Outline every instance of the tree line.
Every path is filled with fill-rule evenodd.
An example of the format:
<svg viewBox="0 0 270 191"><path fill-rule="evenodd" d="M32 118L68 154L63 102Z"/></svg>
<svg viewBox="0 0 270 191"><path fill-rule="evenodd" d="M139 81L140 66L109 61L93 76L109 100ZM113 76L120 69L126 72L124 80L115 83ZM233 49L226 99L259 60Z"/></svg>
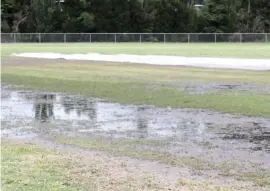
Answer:
<svg viewBox="0 0 270 191"><path fill-rule="evenodd" d="M208 33L219 33L248 32L253 33L270 32L270 0L1 0L1 32L19 32L23 33L34 32L47 33L51 32L86 33L149 33L187 33L191 32ZM204 4L203 8L199 10L194 7L195 4Z"/></svg>

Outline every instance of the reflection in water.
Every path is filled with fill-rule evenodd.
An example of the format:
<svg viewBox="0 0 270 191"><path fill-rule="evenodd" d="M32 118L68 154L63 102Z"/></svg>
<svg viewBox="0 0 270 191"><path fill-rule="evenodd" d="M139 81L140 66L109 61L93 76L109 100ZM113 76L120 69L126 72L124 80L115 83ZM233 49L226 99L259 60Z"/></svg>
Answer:
<svg viewBox="0 0 270 191"><path fill-rule="evenodd" d="M11 97L11 92L3 91L1 91L1 101L3 99L7 99Z"/></svg>
<svg viewBox="0 0 270 191"><path fill-rule="evenodd" d="M78 97L72 97L72 98L69 96L64 96L60 97L60 102L63 107L66 114L70 114L73 111L75 111L77 116L80 117L83 115L89 116L88 117L89 119L94 126L95 123L97 118L96 103L89 100L89 99Z"/></svg>
<svg viewBox="0 0 270 191"><path fill-rule="evenodd" d="M34 105L35 115L35 119L38 121L42 122L46 122L54 118L54 113L53 109L54 107L53 102L55 99L55 95L51 94L44 94L46 95L41 95L37 96Z"/></svg>
<svg viewBox="0 0 270 191"><path fill-rule="evenodd" d="M97 113L97 103L85 98L79 97L64 96L60 96L59 101L66 115L69 116L75 114L78 119L83 116L87 116L88 124L87 122L87 127L93 127L97 126L98 120ZM41 94L43 95L27 96L24 97L28 100L34 99L35 119L41 123L52 121L50 120L55 119L54 112L55 107L54 106L56 99L56 95L52 94ZM135 116L134 120L134 124L135 122L137 127L136 133L139 138L148 138L148 123L146 114L144 112L148 109L144 106L139 106L131 114ZM117 122L117 116L120 108L116 107L112 110L107 110L113 115L110 119ZM123 127L119 122L118 128L126 128L126 123ZM107 112L105 111L110 108L105 107L102 112ZM107 118L105 114L104 118L99 120L103 121ZM127 114L123 112L124 116ZM110 125L113 127L113 124Z"/></svg>
<svg viewBox="0 0 270 191"><path fill-rule="evenodd" d="M137 109L137 126L139 137L140 138L146 138L147 136L148 122L146 118L146 115L145 117L143 111L147 108L143 107L140 107L140 105Z"/></svg>

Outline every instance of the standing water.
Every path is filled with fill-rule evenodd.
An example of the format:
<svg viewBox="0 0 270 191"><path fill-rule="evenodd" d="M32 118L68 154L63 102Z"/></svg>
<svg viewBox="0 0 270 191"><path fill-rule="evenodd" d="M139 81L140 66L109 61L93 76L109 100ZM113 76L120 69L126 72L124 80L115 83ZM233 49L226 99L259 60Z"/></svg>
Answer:
<svg viewBox="0 0 270 191"><path fill-rule="evenodd" d="M232 158L238 161L244 161L248 158L249 162L261 164L265 167L270 169L269 159L270 157L270 120L266 118L248 117L225 114L199 109L183 109L161 108L150 106L123 105L116 103L111 103L96 99L91 99L76 95L71 95L52 93L42 93L22 91L11 91L4 87L1 94L2 100L1 110L2 137L26 137L32 135L57 134L78 136L98 136L114 138L135 139L165 140L172 142L171 146L164 148L159 148L175 154L193 156L203 156L209 160L222 161L228 160Z"/></svg>

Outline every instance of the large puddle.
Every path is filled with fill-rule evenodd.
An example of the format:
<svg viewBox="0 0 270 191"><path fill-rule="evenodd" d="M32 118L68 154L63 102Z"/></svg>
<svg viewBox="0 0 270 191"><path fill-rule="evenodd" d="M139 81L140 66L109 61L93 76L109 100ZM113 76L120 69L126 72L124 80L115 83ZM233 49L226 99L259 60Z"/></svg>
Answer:
<svg viewBox="0 0 270 191"><path fill-rule="evenodd" d="M266 166L270 169L270 118L247 117L225 114L197 109L184 109L158 108L151 106L145 106L123 105L116 103L110 103L96 99L91 99L80 96L69 95L53 93L42 93L22 91L11 91L2 87L1 98L2 104L1 109L2 137L13 136L29 136L34 133L40 135L47 133L59 133L68 135L85 136L107 136L115 138L125 138L165 140L169 140L173 142L173 146L169 148L162 148L174 154L204 156L216 160L228 160L232 158L245 161L248 157L249 161L262 164Z"/></svg>

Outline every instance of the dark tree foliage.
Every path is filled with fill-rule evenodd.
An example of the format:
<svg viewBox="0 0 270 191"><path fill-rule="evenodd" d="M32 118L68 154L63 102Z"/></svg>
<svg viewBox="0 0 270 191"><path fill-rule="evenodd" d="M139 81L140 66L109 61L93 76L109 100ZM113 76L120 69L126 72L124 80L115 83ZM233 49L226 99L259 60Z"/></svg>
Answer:
<svg viewBox="0 0 270 191"><path fill-rule="evenodd" d="M232 0L208 0L207 4L206 5L202 11L200 17L201 15L202 22L204 26L202 26L202 31L210 33L215 32L221 32L230 33L235 31L236 29L236 8Z"/></svg>
<svg viewBox="0 0 270 191"><path fill-rule="evenodd" d="M172 0L63 0L1 0L1 32L57 32L80 33L92 32L101 33L112 33L116 32L123 33L154 32L161 33L165 32L169 33L196 32L270 32L270 0ZM194 4L204 4L204 8L199 11L194 8Z"/></svg>
<svg viewBox="0 0 270 191"><path fill-rule="evenodd" d="M155 18L155 25L154 32L158 32L175 33L179 32L182 33L187 32L191 32L196 30L196 23L194 19L195 14L193 10L187 7L184 3L179 0L173 0L169 1L165 0L162 0L157 2L157 7L156 5L157 12Z"/></svg>

